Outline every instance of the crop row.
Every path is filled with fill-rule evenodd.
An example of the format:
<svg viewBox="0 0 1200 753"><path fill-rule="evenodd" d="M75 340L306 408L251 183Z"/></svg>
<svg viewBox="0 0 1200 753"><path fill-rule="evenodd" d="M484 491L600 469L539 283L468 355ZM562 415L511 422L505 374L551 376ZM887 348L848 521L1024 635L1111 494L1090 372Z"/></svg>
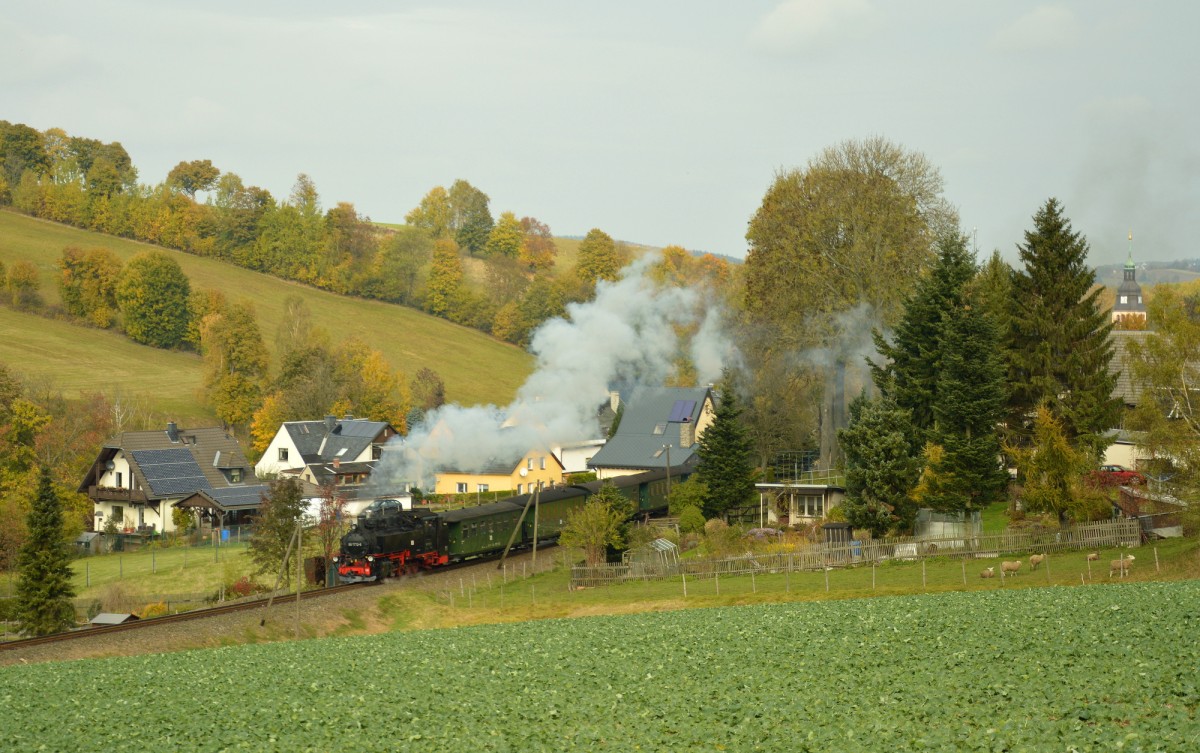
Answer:
<svg viewBox="0 0 1200 753"><path fill-rule="evenodd" d="M0 750L145 750L170 745L191 750L664 750L811 751L823 750L1199 750L1200 582L1177 582L1034 589L723 608L527 623L239 647L140 657L11 667L0 671Z"/></svg>

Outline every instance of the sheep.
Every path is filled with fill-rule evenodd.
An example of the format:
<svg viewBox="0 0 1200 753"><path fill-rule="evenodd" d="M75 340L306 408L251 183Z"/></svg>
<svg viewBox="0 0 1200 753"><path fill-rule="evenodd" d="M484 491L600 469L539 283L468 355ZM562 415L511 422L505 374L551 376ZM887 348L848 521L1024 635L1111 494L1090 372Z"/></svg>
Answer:
<svg viewBox="0 0 1200 753"><path fill-rule="evenodd" d="M1097 561L1100 557L1099 552L1092 552L1087 554L1087 561Z"/></svg>
<svg viewBox="0 0 1200 753"><path fill-rule="evenodd" d="M980 578L994 578L994 567L988 567L980 573Z"/></svg>
<svg viewBox="0 0 1200 753"><path fill-rule="evenodd" d="M1045 558L1047 556L1043 554L1032 554L1029 558L1032 570L1037 570L1039 566Z"/></svg>
<svg viewBox="0 0 1200 753"><path fill-rule="evenodd" d="M1110 578L1115 572L1120 572L1122 577L1128 572L1132 565L1132 562L1135 558L1132 554L1125 557L1110 561Z"/></svg>
<svg viewBox="0 0 1200 753"><path fill-rule="evenodd" d="M1019 571L1022 561L1019 560L1010 562L1008 561L1003 561L1001 565L1001 572L1002 576L1009 574L1014 575Z"/></svg>

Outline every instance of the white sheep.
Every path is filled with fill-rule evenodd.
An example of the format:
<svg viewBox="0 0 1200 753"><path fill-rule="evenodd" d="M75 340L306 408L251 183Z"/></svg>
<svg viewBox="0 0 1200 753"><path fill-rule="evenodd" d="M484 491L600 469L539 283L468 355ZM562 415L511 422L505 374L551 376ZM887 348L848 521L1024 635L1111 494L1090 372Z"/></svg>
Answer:
<svg viewBox="0 0 1200 753"><path fill-rule="evenodd" d="M1120 572L1123 578L1127 574L1132 565L1132 561L1136 558L1132 554L1121 558L1110 561L1110 578L1115 572Z"/></svg>
<svg viewBox="0 0 1200 753"><path fill-rule="evenodd" d="M980 578L994 578L994 567L988 567L980 573Z"/></svg>
<svg viewBox="0 0 1200 753"><path fill-rule="evenodd" d="M1045 558L1047 556L1043 554L1032 554L1029 558L1032 570L1036 570Z"/></svg>
<svg viewBox="0 0 1200 753"><path fill-rule="evenodd" d="M1003 561L1001 565L1001 576L1010 574L1013 575L1017 574L1023 561L1018 560L1016 561Z"/></svg>

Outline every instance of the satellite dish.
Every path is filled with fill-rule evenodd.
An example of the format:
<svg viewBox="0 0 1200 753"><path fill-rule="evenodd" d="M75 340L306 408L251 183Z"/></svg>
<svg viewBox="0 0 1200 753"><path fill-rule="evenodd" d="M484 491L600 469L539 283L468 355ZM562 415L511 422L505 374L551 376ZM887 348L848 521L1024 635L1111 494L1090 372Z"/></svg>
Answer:
<svg viewBox="0 0 1200 753"><path fill-rule="evenodd" d="M111 460L106 463L106 470L111 471L115 470L115 463Z"/></svg>
<svg viewBox="0 0 1200 753"><path fill-rule="evenodd" d="M528 469L524 467L522 467L519 471L519 475L522 477L526 477L528 474Z"/></svg>

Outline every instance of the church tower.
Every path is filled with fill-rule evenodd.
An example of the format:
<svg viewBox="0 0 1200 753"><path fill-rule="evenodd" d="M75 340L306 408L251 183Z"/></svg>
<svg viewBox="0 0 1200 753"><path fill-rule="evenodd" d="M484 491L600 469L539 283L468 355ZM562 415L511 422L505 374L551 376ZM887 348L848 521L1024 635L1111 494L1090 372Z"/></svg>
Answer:
<svg viewBox="0 0 1200 753"><path fill-rule="evenodd" d="M1130 247L1128 259L1124 267L1124 278L1116 293L1116 298L1112 311L1112 321L1118 324L1118 328L1131 329L1145 329L1147 314L1140 285L1136 282L1136 266L1132 257L1132 232L1129 236Z"/></svg>

